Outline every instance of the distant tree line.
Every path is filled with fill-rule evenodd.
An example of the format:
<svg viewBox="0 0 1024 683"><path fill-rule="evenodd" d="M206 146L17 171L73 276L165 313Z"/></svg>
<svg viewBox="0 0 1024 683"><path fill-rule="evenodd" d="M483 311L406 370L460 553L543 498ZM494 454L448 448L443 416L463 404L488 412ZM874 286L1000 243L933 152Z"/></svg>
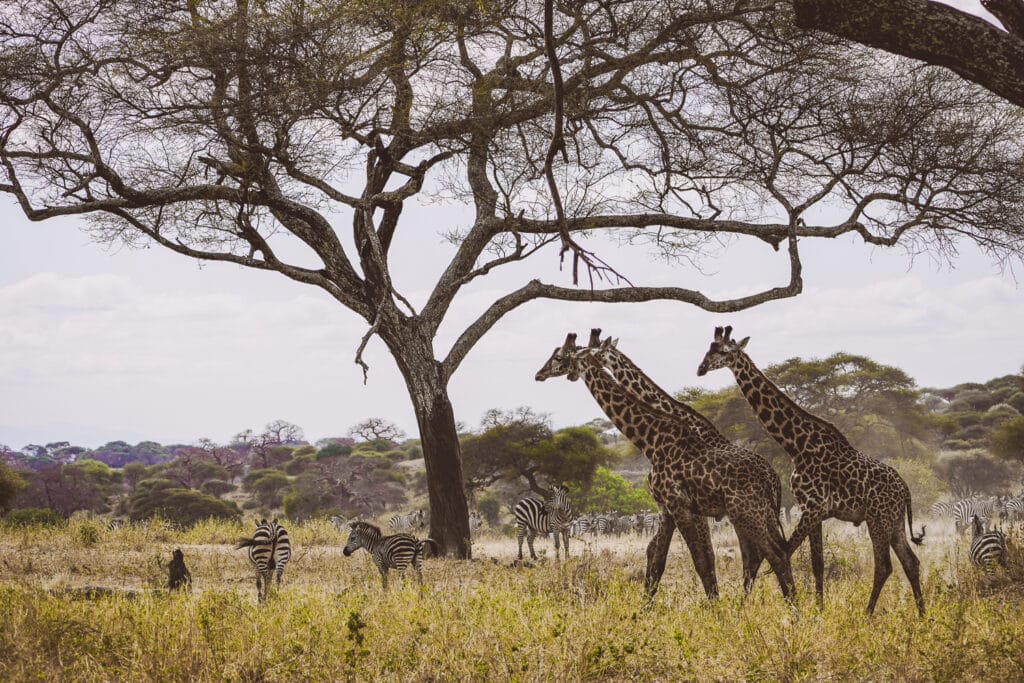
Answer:
<svg viewBox="0 0 1024 683"><path fill-rule="evenodd" d="M427 491L420 443L386 420L374 417L351 426L347 435L308 443L300 427L278 419L259 432L244 429L223 445L204 438L191 445L114 441L92 450L63 441L27 445L17 451L0 444L0 512L19 510L18 520L63 519L80 509L139 521L156 516L183 525L208 517L235 518L247 512L258 515L281 514L298 521L315 517L373 515L421 502ZM942 389L918 387L905 372L853 354L838 353L823 359L790 359L766 368L767 375L805 408L834 422L860 450L894 465L911 485L916 507L925 508L944 494L1001 493L1018 486L1024 477L1024 373ZM581 426L553 429L549 417L525 406L510 410L488 409L476 429L459 428L466 490L472 506L494 527L506 520L508 507L526 495L545 497L558 482L569 486L575 512L612 511L631 513L655 507L646 486L646 460L600 417ZM684 389L677 395L711 418L730 437L767 457L786 481L791 460L767 437L737 389L730 387L722 390ZM792 504L786 486L784 503Z"/></svg>

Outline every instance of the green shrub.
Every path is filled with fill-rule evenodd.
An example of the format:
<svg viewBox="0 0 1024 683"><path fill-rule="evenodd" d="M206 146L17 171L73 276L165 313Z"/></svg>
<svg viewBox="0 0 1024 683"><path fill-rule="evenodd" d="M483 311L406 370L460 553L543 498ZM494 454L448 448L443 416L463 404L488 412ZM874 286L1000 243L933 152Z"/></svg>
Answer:
<svg viewBox="0 0 1024 683"><path fill-rule="evenodd" d="M66 521L54 510L47 508L28 508L13 511L6 516L5 521L8 525L23 527L53 527L65 525Z"/></svg>

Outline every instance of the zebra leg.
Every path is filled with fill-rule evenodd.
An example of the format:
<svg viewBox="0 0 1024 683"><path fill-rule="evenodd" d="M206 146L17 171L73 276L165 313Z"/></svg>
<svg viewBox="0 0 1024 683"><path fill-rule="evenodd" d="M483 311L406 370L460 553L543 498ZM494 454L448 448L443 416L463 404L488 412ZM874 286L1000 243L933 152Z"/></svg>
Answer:
<svg viewBox="0 0 1024 683"><path fill-rule="evenodd" d="M868 528L872 543L874 555L874 577L871 595L866 610L866 614L872 614L876 605L881 590L892 571L892 566L890 552L890 545L893 533L891 525L877 521L868 520Z"/></svg>
<svg viewBox="0 0 1024 683"><path fill-rule="evenodd" d="M517 539L518 547L518 560L523 561L523 552L522 547L524 538L526 534L526 529L524 525L517 521L516 526Z"/></svg>
<svg viewBox="0 0 1024 683"><path fill-rule="evenodd" d="M565 559L569 559L569 530L567 527L562 530L563 540L564 545Z"/></svg>
<svg viewBox="0 0 1024 683"><path fill-rule="evenodd" d="M536 533L532 528L528 528L526 533L527 533L526 539L531 558L534 560L538 560L534 547L534 541Z"/></svg>
<svg viewBox="0 0 1024 683"><path fill-rule="evenodd" d="M665 568L667 555L676 526L675 521L665 508L661 508L660 521L659 526L647 548L647 565L645 579L645 590L652 599L657 591L660 580Z"/></svg>
<svg viewBox="0 0 1024 683"><path fill-rule="evenodd" d="M911 585L919 615L923 617L925 613L925 605L920 582L920 562L911 547L903 531L902 524L893 531L891 546L900 562Z"/></svg>
<svg viewBox="0 0 1024 683"><path fill-rule="evenodd" d="M388 589L388 568L385 566L379 566L378 569L380 573L382 580L382 586L385 591Z"/></svg>

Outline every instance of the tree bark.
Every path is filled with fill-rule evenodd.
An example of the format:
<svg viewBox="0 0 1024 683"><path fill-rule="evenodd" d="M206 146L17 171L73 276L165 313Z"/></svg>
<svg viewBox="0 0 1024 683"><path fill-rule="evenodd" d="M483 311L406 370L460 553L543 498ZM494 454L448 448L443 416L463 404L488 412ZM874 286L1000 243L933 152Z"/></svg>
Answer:
<svg viewBox="0 0 1024 683"><path fill-rule="evenodd" d="M981 18L931 0L794 0L796 25L801 28L819 30L866 45L948 68L967 80L972 81L1015 104L1024 107L1024 39L1001 29Z"/></svg>
<svg viewBox="0 0 1024 683"><path fill-rule="evenodd" d="M468 506L463 474L460 446L453 409L448 394L447 377L440 362L434 359L430 337L413 327L395 334L390 330L382 328L379 335L391 349L406 383L416 416L426 468L430 514L430 537L439 543L443 555L464 559L471 559L470 532L468 522Z"/></svg>

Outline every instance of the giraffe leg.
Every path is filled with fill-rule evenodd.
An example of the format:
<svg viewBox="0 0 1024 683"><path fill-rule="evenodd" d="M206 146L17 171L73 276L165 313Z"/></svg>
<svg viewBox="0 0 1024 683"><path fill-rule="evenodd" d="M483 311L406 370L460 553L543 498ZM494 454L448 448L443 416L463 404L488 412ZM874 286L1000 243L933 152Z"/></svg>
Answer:
<svg viewBox="0 0 1024 683"><path fill-rule="evenodd" d="M873 613L882 588L892 571L890 551L890 544L892 537L892 529L890 525L869 521L868 528L874 552L874 575L872 591L866 610L869 615Z"/></svg>
<svg viewBox="0 0 1024 683"><path fill-rule="evenodd" d="M715 573L714 554L707 517L690 515L685 524L682 519L677 519L677 524L690 552L694 565L703 585L708 598L713 600L718 597L717 579Z"/></svg>
<svg viewBox="0 0 1024 683"><path fill-rule="evenodd" d="M744 594L748 594L752 587L763 559L759 551L754 544L749 541L745 533L740 530L734 523L734 527L736 531L741 555L743 576Z"/></svg>
<svg viewBox="0 0 1024 683"><path fill-rule="evenodd" d="M911 547L905 535L901 524L894 530L891 545L911 585L919 615L923 617L925 613L925 605L920 583L920 562Z"/></svg>
<svg viewBox="0 0 1024 683"><path fill-rule="evenodd" d="M815 585L815 591L816 599L819 609L823 608L824 576L824 566L823 543L822 525L820 521L811 529L809 534L810 548L810 555Z"/></svg>
<svg viewBox="0 0 1024 683"><path fill-rule="evenodd" d="M663 506L660 511L658 528L647 547L647 566L645 578L645 590L652 599L656 592L665 568L667 555L676 526L676 521Z"/></svg>

